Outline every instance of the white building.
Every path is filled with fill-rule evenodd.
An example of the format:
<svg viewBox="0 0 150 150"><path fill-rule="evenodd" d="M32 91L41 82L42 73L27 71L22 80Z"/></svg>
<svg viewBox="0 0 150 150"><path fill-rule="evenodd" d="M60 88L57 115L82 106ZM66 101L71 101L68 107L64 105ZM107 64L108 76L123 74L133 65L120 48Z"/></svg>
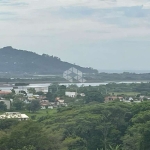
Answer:
<svg viewBox="0 0 150 150"><path fill-rule="evenodd" d="M52 106L41 106L41 109L54 109L54 107Z"/></svg>
<svg viewBox="0 0 150 150"><path fill-rule="evenodd" d="M18 112L7 112L2 115L0 115L0 119L18 119L20 121L24 120L28 120L29 118L26 114L22 114Z"/></svg>
<svg viewBox="0 0 150 150"><path fill-rule="evenodd" d="M75 98L77 96L77 92L65 92L65 95L69 97Z"/></svg>
<svg viewBox="0 0 150 150"><path fill-rule="evenodd" d="M27 89L22 89L24 90L20 89L14 89L15 93L16 94L20 94L22 90L23 91L27 93Z"/></svg>
<svg viewBox="0 0 150 150"><path fill-rule="evenodd" d="M85 97L85 94L84 93L80 93L81 98L82 97Z"/></svg>
<svg viewBox="0 0 150 150"><path fill-rule="evenodd" d="M129 97L129 101L133 101L134 99L131 97Z"/></svg>
<svg viewBox="0 0 150 150"><path fill-rule="evenodd" d="M37 92L41 92L46 93L48 92L48 87L35 87L35 91Z"/></svg>
<svg viewBox="0 0 150 150"><path fill-rule="evenodd" d="M47 93L48 91L48 86L44 86L36 85L38 86L34 85L29 86L31 85L27 86L18 86L17 89L14 89L17 94L19 91L26 91L24 92L28 93L28 89L32 88L35 89L36 92L42 92Z"/></svg>

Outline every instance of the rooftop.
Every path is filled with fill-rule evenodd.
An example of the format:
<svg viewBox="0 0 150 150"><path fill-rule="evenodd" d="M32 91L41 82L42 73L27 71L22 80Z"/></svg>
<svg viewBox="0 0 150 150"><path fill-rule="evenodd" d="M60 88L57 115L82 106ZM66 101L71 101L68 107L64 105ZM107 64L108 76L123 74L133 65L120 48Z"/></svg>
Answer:
<svg viewBox="0 0 150 150"><path fill-rule="evenodd" d="M2 115L0 115L0 119L29 119L29 118L26 114L22 114L18 112L7 112Z"/></svg>
<svg viewBox="0 0 150 150"><path fill-rule="evenodd" d="M0 94L10 94L11 92L4 91L0 91Z"/></svg>

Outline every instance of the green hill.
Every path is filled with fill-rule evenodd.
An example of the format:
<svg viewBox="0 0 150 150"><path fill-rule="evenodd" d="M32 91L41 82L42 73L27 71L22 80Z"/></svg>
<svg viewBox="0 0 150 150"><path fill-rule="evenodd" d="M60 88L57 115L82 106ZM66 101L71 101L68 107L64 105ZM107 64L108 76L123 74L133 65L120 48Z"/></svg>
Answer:
<svg viewBox="0 0 150 150"><path fill-rule="evenodd" d="M78 69L84 73L95 73L98 71L91 68L86 68L75 65L67 62L61 61L61 59L57 57L53 56L50 56L46 54L41 55L28 51L22 50L18 50L13 48L9 46L10 47L5 47L1 49L0 50L0 72L6 72L16 74L61 74L66 70L72 67L74 67Z"/></svg>

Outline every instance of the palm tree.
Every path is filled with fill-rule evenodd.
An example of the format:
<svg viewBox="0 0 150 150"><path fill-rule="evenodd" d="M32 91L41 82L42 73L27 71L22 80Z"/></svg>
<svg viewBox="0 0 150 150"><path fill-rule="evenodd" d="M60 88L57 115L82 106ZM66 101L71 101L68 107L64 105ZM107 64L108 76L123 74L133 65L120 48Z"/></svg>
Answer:
<svg viewBox="0 0 150 150"><path fill-rule="evenodd" d="M110 147L110 150L120 150L120 145L117 145L114 149L112 146L108 146Z"/></svg>

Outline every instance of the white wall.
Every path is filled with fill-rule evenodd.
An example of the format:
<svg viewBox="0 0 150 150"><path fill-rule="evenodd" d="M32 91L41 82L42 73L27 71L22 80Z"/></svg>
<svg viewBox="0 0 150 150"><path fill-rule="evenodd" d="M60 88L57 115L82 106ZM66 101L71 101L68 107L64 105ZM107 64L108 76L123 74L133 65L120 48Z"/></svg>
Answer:
<svg viewBox="0 0 150 150"><path fill-rule="evenodd" d="M77 92L65 92L65 95L69 97L76 97L77 96Z"/></svg>

